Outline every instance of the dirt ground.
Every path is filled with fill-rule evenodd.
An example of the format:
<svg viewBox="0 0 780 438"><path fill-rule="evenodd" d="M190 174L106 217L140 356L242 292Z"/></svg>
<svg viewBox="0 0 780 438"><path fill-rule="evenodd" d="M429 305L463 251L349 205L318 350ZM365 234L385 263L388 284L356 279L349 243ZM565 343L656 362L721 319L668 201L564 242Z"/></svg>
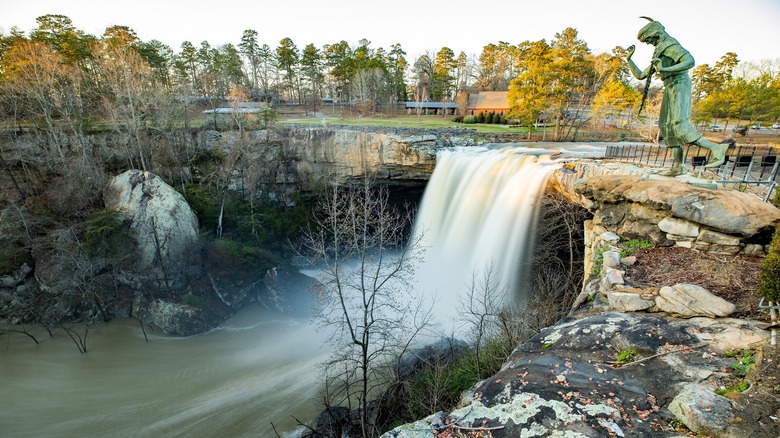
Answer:
<svg viewBox="0 0 780 438"><path fill-rule="evenodd" d="M678 247L641 249L636 251L637 263L626 271L626 278L633 284L644 287L659 287L683 282L700 285L715 294L735 304L738 310L733 317L770 322L769 312L758 308L760 296L756 293L761 268L764 258L753 256L713 256ZM744 379L753 385L743 393L730 393L726 395L733 400L737 419L744 424L744 437L761 438L775 438L780 436L780 347L767 344L753 348L756 363ZM741 377L731 375L721 382L727 388L741 381Z"/></svg>

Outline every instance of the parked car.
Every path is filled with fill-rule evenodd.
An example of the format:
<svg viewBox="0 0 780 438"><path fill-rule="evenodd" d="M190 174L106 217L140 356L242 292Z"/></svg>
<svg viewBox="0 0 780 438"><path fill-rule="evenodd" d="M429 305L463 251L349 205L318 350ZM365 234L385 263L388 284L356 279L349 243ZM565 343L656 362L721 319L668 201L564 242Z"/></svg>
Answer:
<svg viewBox="0 0 780 438"><path fill-rule="evenodd" d="M753 124L755 125L751 125L750 128L751 129L759 130L762 129L761 125L759 124Z"/></svg>
<svg viewBox="0 0 780 438"><path fill-rule="evenodd" d="M707 129L712 132L721 132L723 131L723 127L719 125L712 125Z"/></svg>
<svg viewBox="0 0 780 438"><path fill-rule="evenodd" d="M773 124L771 128L774 129L780 129L780 123L777 123Z"/></svg>

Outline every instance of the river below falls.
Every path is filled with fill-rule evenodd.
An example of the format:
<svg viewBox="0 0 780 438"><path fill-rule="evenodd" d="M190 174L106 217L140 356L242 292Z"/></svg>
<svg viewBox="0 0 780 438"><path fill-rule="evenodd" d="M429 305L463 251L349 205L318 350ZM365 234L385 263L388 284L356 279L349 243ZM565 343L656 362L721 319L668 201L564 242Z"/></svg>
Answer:
<svg viewBox="0 0 780 438"><path fill-rule="evenodd" d="M299 304L295 314L278 313L257 305L245 308L219 328L204 334L180 339L148 331L148 343L136 320L122 319L90 326L86 354L81 354L69 336L60 328L51 337L43 329L32 329L41 344L37 345L22 333L0 335L0 437L189 437L295 437L304 432L295 419L310 423L320 413L318 367L327 356L324 340L329 331L317 327ZM563 156L603 156L603 146L572 144L513 144L509 153L501 150L508 145L497 145L493 148L465 148L467 167L463 168L460 157L449 165L438 165L431 181L441 172L455 172L454 182L438 188L430 181L419 217L433 217L432 233L431 252L443 255L443 260L428 260L422 265L418 294L442 299L436 307L441 333L452 334L463 324L454 316L461 299L459 288L467 291L470 270L490 260L514 260L509 252L525 253L516 242L522 239L508 230L514 229L522 207L503 200L495 191L508 190L514 203L523 198L516 194L530 190L525 183L506 186L498 181L514 181L517 174L534 174L527 169L504 167L509 158L526 160L521 155L543 156L562 151ZM489 252L475 250L484 245L482 234L500 243L512 242L512 251L491 243ZM475 149L490 163L495 163L505 170L482 169L484 160L473 156ZM467 202L494 198L498 200L479 208ZM526 234L534 227L524 219L518 228ZM550 165L549 157L529 163L537 166ZM481 219L497 216L512 219L498 222ZM508 207L491 214L493 203ZM316 271L301 272L310 278L317 278ZM477 179L480 174L477 186L459 184ZM464 261L452 261L451 255L467 257ZM299 293L307 288L299 285L291 287ZM479 264L470 260L479 253ZM82 333L84 327L72 326Z"/></svg>
<svg viewBox="0 0 780 438"><path fill-rule="evenodd" d="M41 344L36 344L24 334L6 334L0 337L0 437L255 437L296 436L302 433L294 418L306 421L316 418L320 407L318 402L317 365L324 357L323 339L309 317L289 315L267 310L257 305L243 309L219 328L205 334L183 338L169 337L147 329L148 343L136 320L120 319L90 327L87 340L88 353L82 354L64 331L56 329L52 338L45 330L31 329Z"/></svg>

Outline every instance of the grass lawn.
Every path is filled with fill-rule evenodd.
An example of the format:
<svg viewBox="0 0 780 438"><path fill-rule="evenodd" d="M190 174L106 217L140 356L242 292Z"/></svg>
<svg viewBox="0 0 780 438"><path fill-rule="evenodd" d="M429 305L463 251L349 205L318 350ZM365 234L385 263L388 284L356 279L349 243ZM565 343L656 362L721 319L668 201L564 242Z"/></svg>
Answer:
<svg viewBox="0 0 780 438"><path fill-rule="evenodd" d="M349 118L329 118L325 119L305 118L279 118L276 123L285 124L307 124L320 125L326 122L331 125L395 127L400 128L424 128L428 129L447 128L473 129L477 132L486 133L503 133L524 134L528 132L528 127L509 127L509 125L467 124L452 122L451 117L433 116L413 116L377 117ZM533 133L541 133L541 128L536 128Z"/></svg>

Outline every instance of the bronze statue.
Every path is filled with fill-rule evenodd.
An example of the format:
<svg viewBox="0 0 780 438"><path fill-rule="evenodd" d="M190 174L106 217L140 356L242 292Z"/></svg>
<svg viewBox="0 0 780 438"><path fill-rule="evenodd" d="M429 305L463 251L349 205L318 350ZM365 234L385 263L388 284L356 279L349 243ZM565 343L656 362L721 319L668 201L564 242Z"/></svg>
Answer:
<svg viewBox="0 0 780 438"><path fill-rule="evenodd" d="M689 144L698 145L711 151L712 159L704 168L715 168L723 164L728 144L717 144L704 138L694 127L690 120L692 101L692 82L688 71L696 64L692 56L678 41L667 34L664 28L659 22L646 17L640 17L651 21L638 32L638 39L642 42L656 46L651 63L645 70L640 70L631 58L636 50L634 45L628 46L627 62L634 77L640 80L647 78L648 82L654 73L658 72L664 84L663 98L659 118L659 127L665 146L671 150L673 158L672 168L662 175L668 176L677 176L687 173L683 160L682 146Z"/></svg>

